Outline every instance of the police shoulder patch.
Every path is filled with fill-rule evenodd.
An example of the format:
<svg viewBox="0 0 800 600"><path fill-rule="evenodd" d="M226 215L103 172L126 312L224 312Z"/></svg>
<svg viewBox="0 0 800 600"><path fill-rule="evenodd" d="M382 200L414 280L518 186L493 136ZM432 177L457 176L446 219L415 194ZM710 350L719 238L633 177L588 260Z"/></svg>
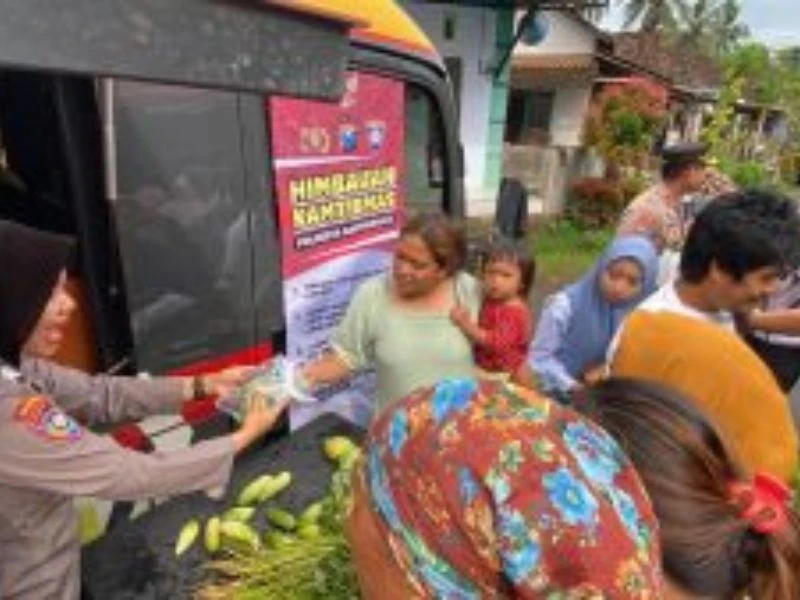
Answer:
<svg viewBox="0 0 800 600"><path fill-rule="evenodd" d="M29 396L19 400L14 411L14 419L35 433L49 440L72 442L79 440L83 435L84 430L75 420L58 407L48 398L44 396Z"/></svg>

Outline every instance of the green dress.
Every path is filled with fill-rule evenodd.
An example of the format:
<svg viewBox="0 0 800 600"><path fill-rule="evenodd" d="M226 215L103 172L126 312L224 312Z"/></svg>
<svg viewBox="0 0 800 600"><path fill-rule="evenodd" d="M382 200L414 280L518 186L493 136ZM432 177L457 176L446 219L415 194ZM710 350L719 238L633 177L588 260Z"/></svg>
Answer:
<svg viewBox="0 0 800 600"><path fill-rule="evenodd" d="M355 370L374 367L377 375L377 389L375 401L376 415L388 404L418 388L435 384L445 378L474 376L474 363L471 344L464 334L451 322L449 315L451 305L444 310L432 312L411 311L397 306L392 300L388 275L379 275L364 282L355 293L346 313L331 340L332 348ZM459 273L454 279L454 298L468 309L476 320L481 300L478 282L469 274Z"/></svg>

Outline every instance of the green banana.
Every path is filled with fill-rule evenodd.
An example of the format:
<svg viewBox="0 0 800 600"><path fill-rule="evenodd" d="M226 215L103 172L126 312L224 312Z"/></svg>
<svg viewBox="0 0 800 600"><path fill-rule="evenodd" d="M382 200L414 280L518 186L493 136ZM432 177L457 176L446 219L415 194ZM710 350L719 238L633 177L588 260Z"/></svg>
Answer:
<svg viewBox="0 0 800 600"><path fill-rule="evenodd" d="M284 471L272 477L268 483L261 489L261 493L259 497L259 502L264 502L276 496L290 485L292 480L292 476L290 472Z"/></svg>
<svg viewBox="0 0 800 600"><path fill-rule="evenodd" d="M270 549L278 550L292 544L294 541L291 536L279 531L271 530L265 534L265 542Z"/></svg>
<svg viewBox="0 0 800 600"><path fill-rule="evenodd" d="M310 524L315 524L319 519L323 511L324 505L322 501L318 501L309 505L301 514L299 518L299 525Z"/></svg>
<svg viewBox="0 0 800 600"><path fill-rule="evenodd" d="M221 519L224 521L236 521L244 523L249 522L255 514L256 508L249 506L236 506L238 507L233 507L225 511L222 515Z"/></svg>
<svg viewBox="0 0 800 600"><path fill-rule="evenodd" d="M206 524L204 540L206 551L211 554L216 553L220 547L220 527L221 523L219 517L215 516L209 519Z"/></svg>
<svg viewBox="0 0 800 600"><path fill-rule="evenodd" d="M297 526L297 520L290 512L276 508L269 508L266 513L267 519L274 525L287 531L293 531Z"/></svg>
<svg viewBox="0 0 800 600"><path fill-rule="evenodd" d="M261 544L258 534L252 528L245 524L237 521L221 521L220 526L220 533L223 538L231 541L243 544L255 551L260 550Z"/></svg>
<svg viewBox="0 0 800 600"><path fill-rule="evenodd" d="M175 551L175 556L180 556L186 552L195 542L200 532L200 522L196 519L191 519L183 525L180 531L176 542Z"/></svg>
<svg viewBox="0 0 800 600"><path fill-rule="evenodd" d="M348 438L344 436L331 436L333 437L326 438L323 445L326 456L332 460L338 462L349 453L357 449L357 446Z"/></svg>
<svg viewBox="0 0 800 600"><path fill-rule="evenodd" d="M249 506L260 502L262 497L264 488L269 485L273 478L271 475L265 474L253 480L242 489L238 497L236 504L240 506Z"/></svg>
<svg viewBox="0 0 800 600"><path fill-rule="evenodd" d="M297 532L298 537L308 540L316 539L321 536L321 530L318 524L312 523L308 523L300 526Z"/></svg>

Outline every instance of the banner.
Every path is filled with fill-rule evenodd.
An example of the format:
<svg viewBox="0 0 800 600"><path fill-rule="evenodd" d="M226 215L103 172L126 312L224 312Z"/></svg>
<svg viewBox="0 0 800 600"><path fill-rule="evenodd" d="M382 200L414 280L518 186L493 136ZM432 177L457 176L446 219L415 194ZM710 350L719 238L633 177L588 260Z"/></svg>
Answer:
<svg viewBox="0 0 800 600"><path fill-rule="evenodd" d="M404 185L404 83L371 74L350 72L347 79L346 91L339 104L279 97L270 99L271 135L281 234L284 304L286 312L287 342L286 354L290 359L306 362L320 355L328 346L330 336L344 314L355 289L364 280L385 270L390 262L392 245L397 236L403 211ZM297 428L320 412L334 412L363 425L370 420L375 376L364 373L344 385L322 392L322 405L292 408L292 427Z"/></svg>

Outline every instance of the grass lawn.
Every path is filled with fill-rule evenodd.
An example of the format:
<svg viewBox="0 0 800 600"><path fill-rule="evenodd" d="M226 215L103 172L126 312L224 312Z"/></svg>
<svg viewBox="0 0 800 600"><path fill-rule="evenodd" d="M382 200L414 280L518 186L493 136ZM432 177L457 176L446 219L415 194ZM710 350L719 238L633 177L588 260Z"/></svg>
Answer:
<svg viewBox="0 0 800 600"><path fill-rule="evenodd" d="M537 262L537 275L532 299L534 307L538 308L545 297L578 278L589 268L600 255L612 238L613 230L609 228L588 231L579 229L567 221L553 220L534 224L530 233L532 250Z"/></svg>

